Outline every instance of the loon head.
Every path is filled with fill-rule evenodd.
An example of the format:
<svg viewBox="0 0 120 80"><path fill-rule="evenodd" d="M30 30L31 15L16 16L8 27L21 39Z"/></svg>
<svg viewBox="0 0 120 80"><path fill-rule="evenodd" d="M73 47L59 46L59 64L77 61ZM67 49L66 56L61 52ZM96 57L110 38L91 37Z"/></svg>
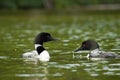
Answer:
<svg viewBox="0 0 120 80"><path fill-rule="evenodd" d="M44 41L45 42L58 40L54 38L50 35L51 34L46 32L43 32L39 33L36 37L34 42L35 46L35 50L36 49L38 54L42 54L40 53L43 52L45 49L43 46Z"/></svg>
<svg viewBox="0 0 120 80"><path fill-rule="evenodd" d="M39 44L43 45L43 42L54 41L58 39L53 38L50 33L44 32L40 32L42 33L39 33L36 37L34 41L34 44Z"/></svg>
<svg viewBox="0 0 120 80"><path fill-rule="evenodd" d="M76 48L75 52L83 50L90 50L99 49L99 45L96 41L92 40L85 40L87 41L83 41L81 46L77 49Z"/></svg>

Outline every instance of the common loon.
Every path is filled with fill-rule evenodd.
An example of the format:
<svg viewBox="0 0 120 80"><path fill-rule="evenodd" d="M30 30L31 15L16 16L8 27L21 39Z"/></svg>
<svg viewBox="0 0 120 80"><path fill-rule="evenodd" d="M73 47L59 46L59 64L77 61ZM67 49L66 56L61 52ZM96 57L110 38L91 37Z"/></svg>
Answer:
<svg viewBox="0 0 120 80"><path fill-rule="evenodd" d="M36 37L34 41L35 46L35 50L31 51L32 52L27 52L23 54L23 58L35 58L40 60L41 61L49 61L50 57L50 55L49 54L43 46L44 41L45 42L58 40L54 38L48 33L46 32L42 32L40 33L36 36Z"/></svg>
<svg viewBox="0 0 120 80"><path fill-rule="evenodd" d="M119 55L114 52L108 52L102 51L99 49L99 45L96 41L92 40L85 40L87 41L83 41L81 47L80 47L74 51L76 52L84 50L90 50L90 52L87 56L87 57L92 58L120 58L120 55Z"/></svg>

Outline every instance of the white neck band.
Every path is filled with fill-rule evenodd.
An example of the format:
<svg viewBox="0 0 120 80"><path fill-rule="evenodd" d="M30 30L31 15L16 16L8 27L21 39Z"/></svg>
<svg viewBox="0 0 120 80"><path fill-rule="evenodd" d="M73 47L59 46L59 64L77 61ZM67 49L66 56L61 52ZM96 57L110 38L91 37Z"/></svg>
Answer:
<svg viewBox="0 0 120 80"><path fill-rule="evenodd" d="M36 47L43 46L39 44L35 44L35 49L36 49L38 48Z"/></svg>

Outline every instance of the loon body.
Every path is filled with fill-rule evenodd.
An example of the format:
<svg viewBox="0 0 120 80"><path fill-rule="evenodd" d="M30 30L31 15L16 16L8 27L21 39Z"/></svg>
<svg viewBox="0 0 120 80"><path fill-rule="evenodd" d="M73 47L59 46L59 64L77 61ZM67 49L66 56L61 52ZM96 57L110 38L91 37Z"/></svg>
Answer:
<svg viewBox="0 0 120 80"><path fill-rule="evenodd" d="M32 58L39 59L41 61L49 61L50 57L50 56L47 50L43 47L43 43L46 42L50 41L54 41L57 40L53 38L50 34L46 32L41 32L43 33L39 33L36 37L34 42L35 48L35 50L28 52L27 52L23 54L23 58Z"/></svg>
<svg viewBox="0 0 120 80"><path fill-rule="evenodd" d="M120 58L120 55L119 55L114 52L108 52L102 51L99 49L99 45L96 41L92 40L85 40L87 41L83 41L81 46L77 49L76 48L75 52L86 50L90 50L90 52L87 56L87 57L92 58Z"/></svg>

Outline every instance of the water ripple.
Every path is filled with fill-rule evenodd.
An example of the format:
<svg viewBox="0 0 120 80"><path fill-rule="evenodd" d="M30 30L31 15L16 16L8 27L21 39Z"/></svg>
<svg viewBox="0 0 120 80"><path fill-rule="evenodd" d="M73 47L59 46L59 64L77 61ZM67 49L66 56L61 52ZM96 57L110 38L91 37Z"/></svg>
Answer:
<svg viewBox="0 0 120 80"><path fill-rule="evenodd" d="M0 59L7 59L9 57L5 56L0 56Z"/></svg>
<svg viewBox="0 0 120 80"><path fill-rule="evenodd" d="M16 74L16 76L21 77L36 77L34 76L43 77L47 75L45 74Z"/></svg>

